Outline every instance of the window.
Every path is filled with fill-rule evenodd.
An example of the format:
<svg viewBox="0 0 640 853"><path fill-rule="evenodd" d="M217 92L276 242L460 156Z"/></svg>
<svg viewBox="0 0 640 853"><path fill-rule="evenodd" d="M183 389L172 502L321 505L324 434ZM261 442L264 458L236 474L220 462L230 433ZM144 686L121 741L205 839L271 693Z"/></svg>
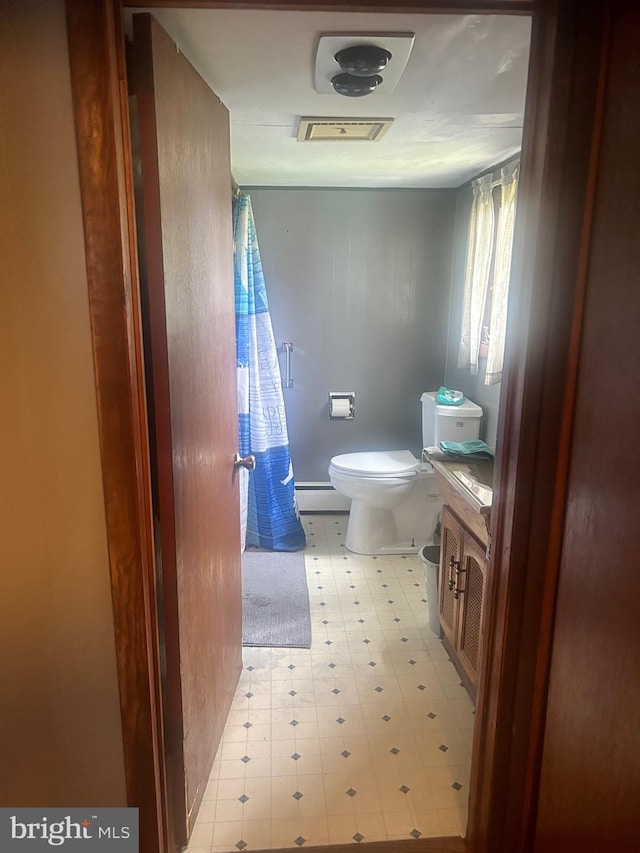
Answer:
<svg viewBox="0 0 640 853"><path fill-rule="evenodd" d="M467 368L476 376L480 357L487 359L485 384L492 385L501 381L506 327L507 307L515 218L519 164L517 161L502 168L496 182L491 174L477 179L472 183L474 196L470 220L465 271L465 284L461 336L458 358L458 367Z"/></svg>

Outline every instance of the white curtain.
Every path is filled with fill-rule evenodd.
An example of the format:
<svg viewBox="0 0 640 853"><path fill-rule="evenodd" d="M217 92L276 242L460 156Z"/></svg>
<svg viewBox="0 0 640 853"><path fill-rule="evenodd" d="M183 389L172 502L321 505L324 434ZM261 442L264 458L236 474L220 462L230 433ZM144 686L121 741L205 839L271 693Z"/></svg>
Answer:
<svg viewBox="0 0 640 853"><path fill-rule="evenodd" d="M501 201L497 225L492 296L490 318L490 332L485 379L485 385L491 385L501 382L506 331L507 309L516 209L516 201L519 169L517 162L502 168L500 181L501 191Z"/></svg>
<svg viewBox="0 0 640 853"><path fill-rule="evenodd" d="M458 368L469 368L473 375L478 374L478 356L480 347L482 326L490 275L494 230L494 205L492 195L492 176L488 175L473 181L473 202L470 220L465 275L465 284L461 336L458 358Z"/></svg>

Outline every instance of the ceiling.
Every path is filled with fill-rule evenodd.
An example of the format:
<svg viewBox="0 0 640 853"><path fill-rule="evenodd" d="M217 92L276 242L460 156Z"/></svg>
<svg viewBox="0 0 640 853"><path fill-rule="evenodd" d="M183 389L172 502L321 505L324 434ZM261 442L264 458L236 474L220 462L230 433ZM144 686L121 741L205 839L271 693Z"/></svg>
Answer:
<svg viewBox="0 0 640 853"><path fill-rule="evenodd" d="M455 187L520 150L530 37L530 18L515 16L482 16L234 10L157 9L153 13L186 56L230 110L232 169L236 181L242 186L395 187ZM351 98L335 94L317 94L314 85L315 52L320 35L327 32L374 33L415 32L414 45L404 73L393 92L384 92L384 85L367 97ZM395 121L381 141L331 141L297 142L298 127L301 116L364 117L394 117Z"/></svg>

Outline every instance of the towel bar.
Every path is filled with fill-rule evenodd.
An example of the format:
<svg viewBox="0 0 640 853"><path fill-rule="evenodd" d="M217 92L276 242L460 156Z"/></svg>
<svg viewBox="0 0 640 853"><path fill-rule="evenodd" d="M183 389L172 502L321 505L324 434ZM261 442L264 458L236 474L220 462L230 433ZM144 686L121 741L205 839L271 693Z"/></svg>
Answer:
<svg viewBox="0 0 640 853"><path fill-rule="evenodd" d="M293 349L293 342L282 342L282 350L285 354L285 376L284 387L289 388L293 387L293 380L291 374L291 353Z"/></svg>

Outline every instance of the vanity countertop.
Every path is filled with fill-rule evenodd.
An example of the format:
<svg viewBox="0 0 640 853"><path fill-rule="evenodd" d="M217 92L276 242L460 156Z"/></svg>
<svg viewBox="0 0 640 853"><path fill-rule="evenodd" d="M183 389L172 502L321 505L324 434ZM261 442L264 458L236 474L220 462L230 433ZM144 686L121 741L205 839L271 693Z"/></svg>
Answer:
<svg viewBox="0 0 640 853"><path fill-rule="evenodd" d="M434 470L455 492L473 510L483 516L489 516L491 512L493 493L492 489L493 471L493 461L486 460L460 461L449 461L431 460Z"/></svg>

